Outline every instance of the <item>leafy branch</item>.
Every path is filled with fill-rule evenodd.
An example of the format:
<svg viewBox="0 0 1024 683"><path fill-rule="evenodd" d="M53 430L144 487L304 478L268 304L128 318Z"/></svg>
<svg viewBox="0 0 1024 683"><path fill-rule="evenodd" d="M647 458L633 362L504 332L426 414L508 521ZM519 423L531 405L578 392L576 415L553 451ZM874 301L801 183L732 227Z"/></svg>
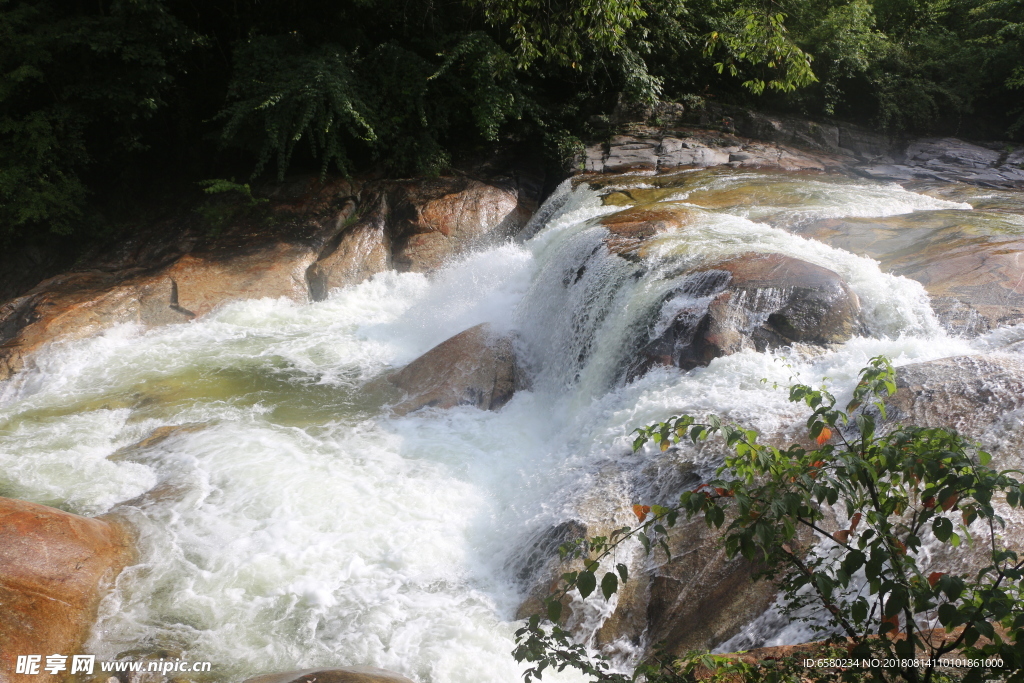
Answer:
<svg viewBox="0 0 1024 683"><path fill-rule="evenodd" d="M996 506L1019 507L1024 499L1024 486L1008 472L990 469L991 456L950 429L895 426L880 435L874 417L886 418L884 399L896 391L895 372L887 358L877 357L865 368L844 411L829 391L798 384L790 388L789 398L812 409L805 426L817 447L809 450L796 443L784 449L758 442L758 432L711 416L699 420L686 414L635 430L634 453L650 442L663 451L684 441L696 444L718 435L730 451L713 479L681 494L674 506L633 505L639 524L615 530L608 538L581 539L562 546L562 558L582 558L583 570L562 575L562 586L545 600L548 619L555 625L547 632L536 615L518 634L517 658L535 663L526 678L538 677L547 666L572 666L600 680L617 680L603 660L582 662L585 653L578 644L566 648L568 634L558 626L563 600L574 589L584 600L596 590L600 567L626 540L636 538L647 553L660 546L671 560L667 539L680 517L702 516L707 525L721 530L727 557L742 556L767 568L765 573L780 580L786 614L805 606L814 608L824 624L817 628L833 637L843 633L849 654L883 661L866 673L878 680L933 681L937 674L935 660L953 652L999 665L973 667L964 681L985 680L993 675L1018 682L1024 662L1024 562L1016 551L1001 546L996 529L1006 525ZM986 566L975 573L929 570L918 561L923 544L933 541L956 548L984 530L991 537ZM629 577L625 565L620 564L601 578L602 595L608 600ZM955 513L959 511L962 523L954 527Z"/></svg>

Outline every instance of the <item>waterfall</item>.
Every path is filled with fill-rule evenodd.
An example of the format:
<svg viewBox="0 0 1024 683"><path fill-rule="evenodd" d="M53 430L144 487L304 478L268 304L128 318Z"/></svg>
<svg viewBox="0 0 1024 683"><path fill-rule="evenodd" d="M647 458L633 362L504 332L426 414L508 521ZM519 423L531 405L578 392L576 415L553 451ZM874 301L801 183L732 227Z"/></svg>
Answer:
<svg viewBox="0 0 1024 683"><path fill-rule="evenodd" d="M140 562L126 570L104 602L87 650L107 660L124 651L168 650L194 661L212 661L218 680L239 681L255 673L319 666L371 665L391 669L426 683L515 682L521 671L510 655L523 586L510 570L540 532L579 517L622 518L635 498L673 495L671 482L644 474L651 462L630 452L628 434L634 427L680 412L715 412L772 434L789 431L802 415L773 384L834 382L842 396L868 358L884 353L899 364L979 351L993 338L972 341L945 334L920 283L884 273L875 261L798 235L793 227L827 217L880 216L971 207L890 186L841 178L775 177L767 195L765 177L750 172L701 175L683 190L658 186L645 176L623 176L599 188L565 182L528 227L525 239L474 253L432 275L388 272L307 305L269 299L235 302L196 322L149 330L123 325L86 340L53 344L37 357L34 367L0 386L0 493L86 514L117 513L139 532ZM843 345L741 351L691 371L662 366L633 378L625 370L638 348L683 312L704 310L708 296L679 285L679 273L750 251L792 256L838 273L860 300L864 330ZM482 321L513 333L534 382L496 413L463 407L394 416L368 386L386 370L406 364L439 342ZM607 251L601 218L623 208L604 199L612 193L658 193L658 200L690 207L697 218L687 229L655 238L644 260L626 260ZM760 188L757 202L714 207L705 196Z"/></svg>

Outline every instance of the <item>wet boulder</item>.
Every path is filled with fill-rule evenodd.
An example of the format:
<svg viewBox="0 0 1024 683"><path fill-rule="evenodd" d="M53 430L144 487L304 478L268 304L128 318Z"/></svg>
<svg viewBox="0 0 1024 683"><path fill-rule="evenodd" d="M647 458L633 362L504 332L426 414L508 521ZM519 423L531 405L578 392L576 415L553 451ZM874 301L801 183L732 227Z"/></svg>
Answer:
<svg viewBox="0 0 1024 683"><path fill-rule="evenodd" d="M610 252L631 260L637 260L645 255L644 246L651 240L660 235L681 230L699 218L700 211L690 206L665 202L651 205L635 206L603 217L600 224L608 230L609 236L603 241Z"/></svg>
<svg viewBox="0 0 1024 683"><path fill-rule="evenodd" d="M661 643L673 654L682 654L690 649L711 648L733 636L771 604L778 591L773 583L754 579L758 568L741 557L727 558L719 529L709 528L702 517L680 518L667 539L671 550L670 560L660 549L645 555L638 547L632 552L623 547L614 560L628 565L628 581L621 583L611 610L597 591L581 605L579 599L563 599L562 622L580 640L590 640L606 652L652 652ZM668 453L656 456L640 470L607 463L571 502L575 517L535 533L505 567L524 590L525 598L516 615L519 619L544 611L543 599L559 587L564 572L583 570L581 558L560 559L559 545L586 537L610 537L617 528L637 522L630 508L637 499L669 502L682 491L692 489L703 480L697 467Z"/></svg>
<svg viewBox="0 0 1024 683"><path fill-rule="evenodd" d="M701 517L678 522L670 535L671 561L659 554L652 554L658 560L637 576L632 591L621 596L615 612L597 634L598 644L610 644L622 636L638 641L643 633L648 649L660 645L669 654L678 656L695 649L711 649L735 635L776 600L777 586L770 581L754 579L759 568L741 556L729 559L722 544L720 530L709 527Z"/></svg>
<svg viewBox="0 0 1024 683"><path fill-rule="evenodd" d="M307 270L306 276L312 300L322 301L326 299L331 289L357 284L379 273L392 269L391 239L388 231L386 193L377 191L367 191L357 214L354 210L347 215L337 234L325 244L317 259Z"/></svg>
<svg viewBox="0 0 1024 683"><path fill-rule="evenodd" d="M1024 469L1024 361L1014 355L993 354L981 356L957 356L897 367L897 392L886 400L888 422L910 425L951 428L971 439L979 440L993 456L993 467L1001 468Z"/></svg>
<svg viewBox="0 0 1024 683"><path fill-rule="evenodd" d="M487 182L461 177L417 181L415 185L401 186L392 194L390 227L393 243L393 262L398 271L427 272L441 267L445 262L474 248L498 242L518 234L537 208L537 199L530 191L511 180L494 180Z"/></svg>
<svg viewBox="0 0 1024 683"><path fill-rule="evenodd" d="M23 655L75 654L80 651L95 618L97 606L104 592L133 557L130 537L126 530L113 521L81 517L45 506L19 500L0 498L0 643L0 681L15 680L17 657ZM31 680L58 681L66 676L47 674L40 665L40 672Z"/></svg>
<svg viewBox="0 0 1024 683"><path fill-rule="evenodd" d="M887 430L898 424L955 430L972 442L978 442L992 457L989 466L997 470L1024 470L1024 362L1016 355L991 354L980 356L958 356L901 366L896 369L897 393L886 399L887 413L881 429ZM938 571L973 575L991 563L991 529L981 520L971 526L972 541L959 547L934 543L921 559L923 572ZM1012 549L1020 549L1024 543L1024 511L1008 507L998 496L994 507L1005 523L998 526L998 542ZM954 513L954 524L961 524L960 515ZM1019 481L1022 476L1011 473Z"/></svg>
<svg viewBox="0 0 1024 683"><path fill-rule="evenodd" d="M481 324L457 334L428 351L401 370L389 377L388 383L403 393L403 398L392 408L399 416L426 407L450 408L461 405L471 405L484 410L496 410L507 403L517 389L523 387L524 377L517 363L512 338L498 333L488 324Z"/></svg>
<svg viewBox="0 0 1024 683"><path fill-rule="evenodd" d="M715 358L750 348L760 351L799 343L821 345L846 341L858 331L860 306L856 296L836 273L822 267L780 254L750 253L679 276L679 285L664 299L658 319L651 327L648 338L628 372L629 377L636 377L656 365L673 365L686 370L706 365Z"/></svg>
<svg viewBox="0 0 1024 683"><path fill-rule="evenodd" d="M331 668L309 669L261 675L247 679L242 683L413 683L409 679L397 673L373 667L349 667L345 668Z"/></svg>

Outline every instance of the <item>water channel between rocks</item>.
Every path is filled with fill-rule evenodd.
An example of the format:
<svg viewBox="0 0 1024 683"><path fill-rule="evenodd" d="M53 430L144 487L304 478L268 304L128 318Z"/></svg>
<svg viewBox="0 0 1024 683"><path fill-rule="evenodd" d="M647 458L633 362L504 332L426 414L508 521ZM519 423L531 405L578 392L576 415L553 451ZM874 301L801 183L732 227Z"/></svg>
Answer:
<svg viewBox="0 0 1024 683"><path fill-rule="evenodd" d="M954 201L890 185L825 176L691 171L659 185L646 176L619 176L602 189L564 184L531 238L475 253L433 275L387 273L332 294L325 302L298 305L284 300L253 300L225 306L204 320L146 331L131 327L112 328L96 338L51 346L36 359L35 367L0 385L0 493L88 515L116 511L139 530L140 562L125 571L103 604L88 650L108 660L128 650L168 650L192 661L212 661L219 680L237 681L255 673L315 666L372 665L398 671L425 683L515 682L521 670L511 657L516 611L527 590L514 576L521 556L541 532L569 519L628 521L629 504L671 494L651 471L654 454L630 455L628 433L636 426L683 411L713 411L770 433L794 433L802 415L773 384L818 383L827 376L842 396L868 358L884 353L898 364L971 354L1024 338L1017 327L962 339L943 330L920 283L883 272L876 261L808 238L808 227L826 220L906 217L911 225L887 222L890 232L921 227L910 219L934 215L949 225L1019 237L1024 219L1012 193L962 192ZM747 349L687 372L661 366L628 382L625 371L641 339L659 319L693 303L666 296L674 271L752 251L792 256L837 273L861 301L862 327L850 341L826 347L797 346L766 352ZM534 374L530 390L522 390L498 411L425 409L397 418L366 385L390 369L404 365L446 338L484 321L517 334L518 351ZM690 211L686 229L661 234L644 246L643 266L605 250L606 229L595 221L637 201ZM762 640L797 641L807 635L795 626L776 625ZM657 471L702 457L686 451L670 452Z"/></svg>

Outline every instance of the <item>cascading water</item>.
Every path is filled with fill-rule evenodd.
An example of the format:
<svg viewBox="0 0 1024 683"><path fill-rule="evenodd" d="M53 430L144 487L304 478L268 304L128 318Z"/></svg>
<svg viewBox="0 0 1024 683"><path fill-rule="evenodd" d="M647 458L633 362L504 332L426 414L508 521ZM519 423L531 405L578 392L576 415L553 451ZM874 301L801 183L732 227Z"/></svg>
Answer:
<svg viewBox="0 0 1024 683"><path fill-rule="evenodd" d="M431 683L516 682L521 671L510 655L522 589L509 569L539 531L581 515L599 519L625 514L632 496L666 494L655 479L641 483L644 457L630 455L627 435L634 427L682 411L712 411L776 434L799 422L800 413L773 384L817 383L825 376L847 388L868 358L883 353L902 363L974 352L1000 342L993 335L973 342L944 334L919 283L882 273L874 261L795 235L790 229L815 218L890 215L933 210L969 211L971 207L885 185L834 178L697 173L676 188L655 186L639 175L598 190L563 183L523 244L507 244L471 255L433 275L387 273L308 305L270 299L232 304L194 323L146 331L124 325L82 342L55 344L37 356L35 367L0 386L0 493L91 515L113 511L130 521L139 534L140 562L125 571L104 604L87 649L107 660L125 651L163 650L214 663L216 679L238 681L255 673L315 666L376 665ZM751 251L786 254L835 271L860 298L865 334L833 348L793 348L770 352L742 351L690 372L660 367L626 383L622 368L659 319L702 302L673 296L673 274L697 264ZM401 366L450 336L483 321L514 332L534 382L496 413L463 407L393 416L366 384L390 368ZM658 236L642 264L607 253L597 218L623 208L601 200L615 193L690 206L700 218L682 231ZM589 495L610 469L627 474L634 487L608 497ZM729 192L749 198L722 206L706 200Z"/></svg>

